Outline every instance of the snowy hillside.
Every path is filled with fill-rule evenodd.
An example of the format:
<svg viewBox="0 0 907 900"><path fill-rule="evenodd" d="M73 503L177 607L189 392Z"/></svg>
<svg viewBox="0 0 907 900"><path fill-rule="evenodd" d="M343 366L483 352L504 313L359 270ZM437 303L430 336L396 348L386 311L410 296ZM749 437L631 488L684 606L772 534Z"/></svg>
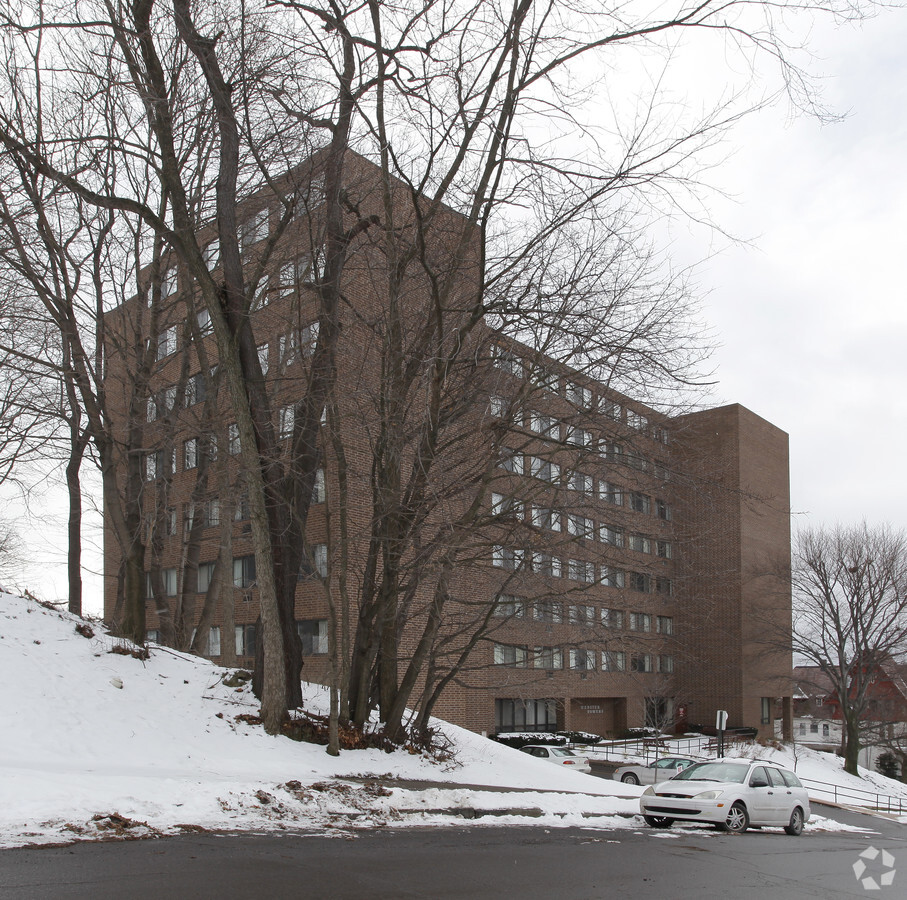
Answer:
<svg viewBox="0 0 907 900"><path fill-rule="evenodd" d="M123 644L95 625L93 638L76 633L80 619L7 594L0 594L0 762L0 846L67 840L107 833L175 832L186 826L219 829L275 827L306 829L375 823L422 824L451 817L412 815L417 809L444 810L461 806L507 808L509 795L439 788L427 791L386 790L365 784L364 776L553 790L583 794L520 794L520 806L542 808L557 800L558 824L584 821L582 813L604 816L636 812L638 789L557 768L450 725L444 727L457 747L454 760L441 765L403 751L390 754L377 750L346 751L338 759L327 756L324 747L265 736L261 728L236 719L258 710L249 688L228 688L222 681L226 671L205 660L155 647L146 661L110 651ZM321 688L306 686L306 706L321 713L326 698ZM354 781L342 782L338 776L360 776Z"/></svg>
<svg viewBox="0 0 907 900"><path fill-rule="evenodd" d="M405 751L356 750L331 758L321 746L272 737L238 717L258 712L249 687L228 687L223 679L231 673L205 660L153 646L148 660L129 655L128 647L93 624L94 635L84 636L84 620L15 596L0 594L0 817L0 847L102 838L133 837L193 830L285 829L303 831L358 827L466 824L462 810L490 813L471 820L487 824L577 825L612 829L640 827L637 799L642 788L564 770L448 724L440 723L455 748L453 760L441 764ZM835 768L817 756L799 760L809 768L808 777L833 780ZM327 702L323 688L307 685L304 692L307 710L321 714ZM838 827L815 816L809 827Z"/></svg>

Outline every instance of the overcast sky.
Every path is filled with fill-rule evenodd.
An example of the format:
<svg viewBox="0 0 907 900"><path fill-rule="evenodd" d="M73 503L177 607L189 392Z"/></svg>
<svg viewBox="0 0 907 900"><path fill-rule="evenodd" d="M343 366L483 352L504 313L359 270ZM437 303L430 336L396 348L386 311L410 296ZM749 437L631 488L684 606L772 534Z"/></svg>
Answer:
<svg viewBox="0 0 907 900"><path fill-rule="evenodd" d="M735 235L752 239L749 246L730 246L699 268L698 284L707 295L703 315L720 345L713 359L718 380L713 403L740 402L790 434L792 504L796 523L887 522L899 528L906 526L907 489L901 469L907 433L907 302L907 181L904 169L907 145L907 10L890 10L863 25L817 35L812 45L818 57L814 68L825 75L824 96L836 111L849 113L845 120L828 126L804 117L789 119L783 106L763 111L735 128L728 145L734 155L709 177L734 200L714 200L709 209L714 220ZM64 538L38 505L39 528L26 534L28 567L13 580L51 599L66 596ZM675 252L687 264L711 252L708 235L678 235ZM98 573L87 577L87 592L99 595L91 611L100 612L100 581ZM88 547L86 566L99 568L99 555Z"/></svg>
<svg viewBox="0 0 907 900"><path fill-rule="evenodd" d="M738 401L790 433L791 491L795 522L885 522L904 528L907 491L902 468L907 437L907 195L907 53L907 11L891 10L869 23L828 34L816 46L818 71L825 72L824 95L835 110L850 113L844 121L828 125L803 117L788 122L782 108L761 112L738 128L733 144L739 149L715 177L736 201L716 204L714 217L734 234L753 237L753 246L729 248L700 268L700 285L709 292L703 317L714 327L718 341L716 401Z"/></svg>

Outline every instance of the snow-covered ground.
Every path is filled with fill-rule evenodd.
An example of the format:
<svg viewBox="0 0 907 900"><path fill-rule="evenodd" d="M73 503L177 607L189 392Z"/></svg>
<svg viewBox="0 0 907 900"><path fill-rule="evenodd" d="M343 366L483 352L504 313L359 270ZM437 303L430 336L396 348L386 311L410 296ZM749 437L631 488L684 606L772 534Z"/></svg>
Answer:
<svg viewBox="0 0 907 900"><path fill-rule="evenodd" d="M134 837L191 830L345 830L358 827L480 823L638 829L638 787L564 770L446 723L439 723L454 747L453 759L442 763L405 751L357 750L330 757L324 747L266 736L261 728L236 718L258 712L249 687L228 687L223 680L230 672L201 659L154 646L147 661L111 651L124 645L93 622L94 635L86 638L75 630L84 620L9 594L0 594L0 847L111 837ZM848 779L834 762L799 753L798 772L816 780ZM327 697L322 688L304 685L306 709L323 713ZM395 785L397 780L435 783L424 789ZM810 828L840 828L816 815ZM759 748L760 754L783 756L783 752ZM877 775L872 780L895 784Z"/></svg>

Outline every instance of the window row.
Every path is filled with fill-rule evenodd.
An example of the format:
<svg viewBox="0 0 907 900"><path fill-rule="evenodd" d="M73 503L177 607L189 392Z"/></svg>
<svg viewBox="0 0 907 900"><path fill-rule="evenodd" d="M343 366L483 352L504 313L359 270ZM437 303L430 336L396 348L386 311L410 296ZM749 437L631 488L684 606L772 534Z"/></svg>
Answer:
<svg viewBox="0 0 907 900"><path fill-rule="evenodd" d="M303 656L316 655L324 655L328 653L328 619L313 619L311 620L297 620L296 625L302 645ZM256 651L257 631L255 624L236 625L234 631L235 651L237 656L246 657L253 657ZM211 626L208 633L208 645L206 655L212 657L222 656L221 631L220 626ZM147 629L146 634L146 641L159 643L161 639L161 629ZM192 630L191 642L195 641L196 629Z"/></svg>
<svg viewBox="0 0 907 900"><path fill-rule="evenodd" d="M522 668L533 668L549 670L567 669L578 671L624 672L672 674L674 671L674 660L672 656L620 651L600 651L584 648L571 648L566 650L560 647L514 645L495 643L493 647L493 661L495 665Z"/></svg>
<svg viewBox="0 0 907 900"><path fill-rule="evenodd" d="M545 600L529 601L516 595L500 594L495 597L493 613L495 617L522 620L530 620L548 624L595 625L598 620L604 628L621 631L626 626L630 631L653 632L664 635L674 635L673 617L635 612L626 613L621 610L597 607L590 604L568 604L558 600Z"/></svg>
<svg viewBox="0 0 907 900"><path fill-rule="evenodd" d="M597 567L595 563L585 560L569 559L565 560L547 553L513 548L495 544L492 548L492 566L509 571L524 571L546 576L561 577L587 584L599 583L607 587L625 588L642 593L656 593L669 596L673 594L673 581L665 576L653 576L647 573L634 571L627 572L605 565Z"/></svg>
<svg viewBox="0 0 907 900"><path fill-rule="evenodd" d="M594 392L592 388L565 377L559 377L544 366L527 364L517 354L498 345L492 345L492 365L498 370L519 378L527 377L531 383L553 394L562 396L577 409L590 413L597 413L651 437L660 443L668 444L670 439L669 431L662 425L652 423L646 414L623 406L614 399ZM492 413L499 417L507 417L509 402L501 395L492 395L491 400Z"/></svg>

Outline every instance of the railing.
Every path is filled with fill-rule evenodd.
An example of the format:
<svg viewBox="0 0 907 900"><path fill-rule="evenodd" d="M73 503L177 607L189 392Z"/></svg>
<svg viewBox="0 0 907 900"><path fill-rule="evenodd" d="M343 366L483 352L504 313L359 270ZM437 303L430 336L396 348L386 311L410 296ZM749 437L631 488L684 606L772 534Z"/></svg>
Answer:
<svg viewBox="0 0 907 900"><path fill-rule="evenodd" d="M615 757L622 760L626 756L641 757L648 763L668 753L696 757L704 756L717 748L717 738L702 735L694 737L676 738L664 736L656 738L648 738L606 742L593 745L576 745L586 756L603 761L609 761ZM751 739L726 734L724 742L726 748L735 743L751 743Z"/></svg>
<svg viewBox="0 0 907 900"><path fill-rule="evenodd" d="M907 814L907 799L851 787L844 787L800 777L801 781L807 789L811 798L816 800L829 799L835 803L852 805L865 807L880 811L902 815Z"/></svg>

